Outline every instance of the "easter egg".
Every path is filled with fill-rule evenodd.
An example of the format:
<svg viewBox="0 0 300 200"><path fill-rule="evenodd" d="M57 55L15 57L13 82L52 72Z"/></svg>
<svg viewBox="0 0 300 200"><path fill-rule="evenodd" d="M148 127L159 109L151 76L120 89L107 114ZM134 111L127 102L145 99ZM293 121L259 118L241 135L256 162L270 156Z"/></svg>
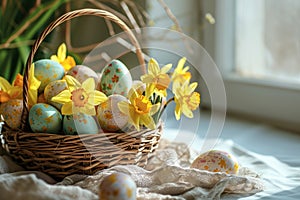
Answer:
<svg viewBox="0 0 300 200"><path fill-rule="evenodd" d="M217 150L211 150L197 157L193 162L191 166L191 168L195 168L214 172L224 172L228 174L237 174L239 166L237 161L235 157L226 152Z"/></svg>
<svg viewBox="0 0 300 200"><path fill-rule="evenodd" d="M0 114L3 115L4 120L9 127L13 129L17 129L21 124L21 119L23 108L23 101L19 99L10 99L9 101L0 104Z"/></svg>
<svg viewBox="0 0 300 200"><path fill-rule="evenodd" d="M31 128L33 132L57 133L59 133L61 129L62 120L62 116L58 110L54 107L48 104L43 103L39 103L32 106L32 107L29 112L29 123Z"/></svg>
<svg viewBox="0 0 300 200"><path fill-rule="evenodd" d="M107 100L99 105L97 109L97 117L100 125L103 130L107 132L111 132L118 131L125 127L127 124L128 120L128 116L120 111L118 107L118 103L121 101L128 101L124 96L116 94L112 94L114 95L109 96Z"/></svg>
<svg viewBox="0 0 300 200"><path fill-rule="evenodd" d="M35 77L42 82L39 88L39 93L41 93L48 84L53 81L62 79L65 73L62 65L55 61L53 61L49 59L44 59L34 62L35 67L34 72Z"/></svg>
<svg viewBox="0 0 300 200"><path fill-rule="evenodd" d="M126 66L120 61L118 60L112 60L107 66L103 68L102 73L102 75L100 81L100 90L108 96L114 94L119 94L125 96L127 96L127 94L132 85L132 78L130 73Z"/></svg>
<svg viewBox="0 0 300 200"><path fill-rule="evenodd" d="M65 80L56 80L51 82L45 87L44 91L44 95L47 103L55 107L60 110L62 106L62 104L55 102L52 101L51 98L57 95L64 90L68 89L68 88L67 84Z"/></svg>
<svg viewBox="0 0 300 200"><path fill-rule="evenodd" d="M76 79L81 83L83 83L86 79L91 78L93 78L95 81L95 85L98 85L99 81L99 78L97 73L90 68L86 66L82 65L76 65L67 72L67 75L70 75Z"/></svg>
<svg viewBox="0 0 300 200"><path fill-rule="evenodd" d="M98 132L98 126L94 118L95 117L81 113L77 113L79 114L69 115L65 115L63 118L63 130L66 135L89 134L97 134Z"/></svg>
<svg viewBox="0 0 300 200"><path fill-rule="evenodd" d="M100 184L99 187L99 200L136 200L136 185L132 178L128 175L123 173L113 173L113 174L106 176Z"/></svg>

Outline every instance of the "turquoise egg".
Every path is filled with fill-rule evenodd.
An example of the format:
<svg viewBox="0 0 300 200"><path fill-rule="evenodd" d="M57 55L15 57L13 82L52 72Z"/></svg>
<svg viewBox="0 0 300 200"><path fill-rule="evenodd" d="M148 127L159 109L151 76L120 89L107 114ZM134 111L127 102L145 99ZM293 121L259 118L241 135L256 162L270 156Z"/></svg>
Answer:
<svg viewBox="0 0 300 200"><path fill-rule="evenodd" d="M98 132L98 126L93 116L87 115L82 113L78 113L78 114L71 115L67 115L63 117L63 130L66 135L89 134L97 134Z"/></svg>
<svg viewBox="0 0 300 200"><path fill-rule="evenodd" d="M99 200L136 200L136 185L132 178L128 175L123 173L113 173L113 174L106 176L103 180L99 186Z"/></svg>
<svg viewBox="0 0 300 200"><path fill-rule="evenodd" d="M32 106L32 107L29 112L29 123L31 128L33 132L38 132L43 133L41 132L48 133L60 133L62 125L62 116L58 110L52 106L48 104L43 103L39 103Z"/></svg>
<svg viewBox="0 0 300 200"><path fill-rule="evenodd" d="M37 79L41 81L41 84L39 88L39 93L41 93L49 83L53 81L62 79L65 73L63 66L57 62L49 59L43 59L35 62L34 63L35 67L34 74Z"/></svg>
<svg viewBox="0 0 300 200"><path fill-rule="evenodd" d="M108 65L104 67L102 71L102 75L100 81L100 90L108 96L114 94L119 94L125 96L127 96L127 94L132 85L132 78L130 73L128 69L121 61L117 60L112 60Z"/></svg>

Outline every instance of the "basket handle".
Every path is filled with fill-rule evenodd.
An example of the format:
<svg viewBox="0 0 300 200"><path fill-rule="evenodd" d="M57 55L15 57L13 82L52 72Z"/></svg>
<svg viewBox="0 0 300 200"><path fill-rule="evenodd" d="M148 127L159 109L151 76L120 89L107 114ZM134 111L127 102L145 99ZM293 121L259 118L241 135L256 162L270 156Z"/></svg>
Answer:
<svg viewBox="0 0 300 200"><path fill-rule="evenodd" d="M23 131L26 127L29 110L28 99L28 93L29 85L28 78L31 65L33 63L33 59L36 52L42 42L48 34L54 30L58 26L68 20L81 16L90 15L102 17L109 20L114 22L128 34L130 40L135 47L138 60L141 65L143 71L145 72L145 64L143 55L139 44L136 38L130 29L123 21L113 14L107 11L98 9L81 9L66 13L48 25L45 29L39 36L33 45L26 64L23 81L23 109L21 123L21 128Z"/></svg>

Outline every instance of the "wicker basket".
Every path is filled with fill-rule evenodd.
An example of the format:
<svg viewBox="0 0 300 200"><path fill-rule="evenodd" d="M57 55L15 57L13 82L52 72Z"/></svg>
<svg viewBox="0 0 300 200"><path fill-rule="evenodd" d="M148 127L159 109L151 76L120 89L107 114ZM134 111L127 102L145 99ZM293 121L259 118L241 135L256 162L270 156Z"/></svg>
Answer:
<svg viewBox="0 0 300 200"><path fill-rule="evenodd" d="M29 170L37 170L42 171L57 179L61 179L68 175L75 174L92 174L99 170L119 164L124 165L136 164L136 165L144 167L149 156L157 147L162 131L161 123L156 130L145 129L140 131L135 131L124 133L102 133L90 135L83 134L81 135L63 135L44 133L30 133L27 121L29 111L28 104L28 78L29 70L35 54L39 46L46 36L57 26L66 21L79 16L88 15L98 16L112 21L119 25L128 35L131 41L136 48L136 54L142 67L145 67L143 56L138 43L134 35L124 22L109 12L103 10L93 9L82 9L67 13L63 15L48 26L41 34L33 46L26 64L23 88L23 109L21 127L19 131L12 130L6 125L3 126L2 134L5 148L16 162Z"/></svg>

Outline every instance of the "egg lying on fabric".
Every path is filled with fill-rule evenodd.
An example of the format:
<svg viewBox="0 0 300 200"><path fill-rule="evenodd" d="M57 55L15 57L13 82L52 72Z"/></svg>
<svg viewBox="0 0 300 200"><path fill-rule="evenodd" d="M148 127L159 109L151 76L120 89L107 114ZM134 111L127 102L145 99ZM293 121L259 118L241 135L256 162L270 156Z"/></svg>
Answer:
<svg viewBox="0 0 300 200"><path fill-rule="evenodd" d="M97 73L90 68L86 66L82 65L76 65L67 72L67 75L70 75L76 79L81 83L82 83L89 78L93 78L95 80L95 84L98 85L99 81L99 78Z"/></svg>
<svg viewBox="0 0 300 200"><path fill-rule="evenodd" d="M51 102L52 97L53 97L57 95L64 90L68 89L68 88L67 84L65 80L56 80L51 82L45 87L44 92L44 96L46 100L47 103L50 104L60 110L62 106L63 105L52 101Z"/></svg>
<svg viewBox="0 0 300 200"><path fill-rule="evenodd" d="M23 108L23 101L19 99L10 99L9 101L0 104L0 114L3 115L4 120L5 122L9 127L13 129L17 129L21 124L21 119Z"/></svg>
<svg viewBox="0 0 300 200"><path fill-rule="evenodd" d="M49 59L42 59L35 62L34 63L35 67L34 72L35 77L42 82L39 88L39 93L41 93L48 84L53 81L62 79L65 73L62 65L55 61L53 61Z"/></svg>
<svg viewBox="0 0 300 200"><path fill-rule="evenodd" d="M228 174L237 174L239 166L237 161L234 156L226 152L217 150L211 150L197 157L193 162L191 166L191 168L193 168L210 171L215 172L224 172Z"/></svg>
<svg viewBox="0 0 300 200"><path fill-rule="evenodd" d="M48 104L43 103L39 103L32 106L32 107L29 112L29 123L31 128L33 132L56 133L58 133L61 131L62 117L62 116L58 110L52 106Z"/></svg>
<svg viewBox="0 0 300 200"><path fill-rule="evenodd" d="M78 113L78 114L71 115L67 115L63 117L63 130L66 135L89 134L97 134L98 132L98 126L93 116L87 115L82 113Z"/></svg>
<svg viewBox="0 0 300 200"><path fill-rule="evenodd" d="M130 73L126 66L120 61L118 60L112 60L107 66L103 68L102 73L102 75L100 81L100 90L108 96L112 94L119 94L125 96L127 96L127 94L132 85L132 78Z"/></svg>
<svg viewBox="0 0 300 200"><path fill-rule="evenodd" d="M113 173L113 174L106 176L101 183L99 187L99 200L136 200L136 185L132 178L129 175L121 173Z"/></svg>
<svg viewBox="0 0 300 200"><path fill-rule="evenodd" d="M97 117L100 125L103 130L107 132L111 132L118 131L125 127L127 125L128 119L128 115L125 114L120 111L118 107L118 103L121 101L128 101L124 96L116 94L115 94L108 97L107 101L104 102L99 105L97 109Z"/></svg>

